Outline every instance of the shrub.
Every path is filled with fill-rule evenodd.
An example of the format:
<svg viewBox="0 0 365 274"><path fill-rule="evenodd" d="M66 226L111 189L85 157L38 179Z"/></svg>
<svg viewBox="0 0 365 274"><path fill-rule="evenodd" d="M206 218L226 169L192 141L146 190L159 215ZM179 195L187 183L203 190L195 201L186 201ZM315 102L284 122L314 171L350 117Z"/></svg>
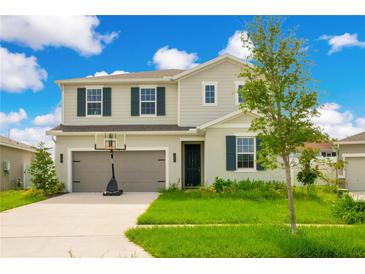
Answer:
<svg viewBox="0 0 365 274"><path fill-rule="evenodd" d="M29 168L29 172L31 176L31 181L34 187L37 189L43 190L46 194L55 194L62 191L64 187L63 183L61 183L57 177L55 168L54 163L49 152L48 153L49 148L45 147L44 143L40 143L38 148L33 159Z"/></svg>
<svg viewBox="0 0 365 274"><path fill-rule="evenodd" d="M344 223L349 224L361 223L365 223L365 201L355 201L350 195L346 194L342 198L337 200L334 204L333 207L333 211L334 215L341 219Z"/></svg>
<svg viewBox="0 0 365 274"><path fill-rule="evenodd" d="M316 156L318 155L318 150L310 149L311 148L307 148L302 151L302 152L299 158L299 161L301 168L297 175L297 178L299 182L306 186L310 186L314 184L316 179L319 177L320 173L317 167L316 166L312 166L312 162L316 160Z"/></svg>
<svg viewBox="0 0 365 274"><path fill-rule="evenodd" d="M225 180L221 178L217 177L216 177L215 181L213 184L213 190L218 193L231 192L233 189L233 185L236 183L233 181L229 180Z"/></svg>
<svg viewBox="0 0 365 274"><path fill-rule="evenodd" d="M29 188L23 192L22 195L25 197L41 197L45 195L45 194L44 190L33 188Z"/></svg>
<svg viewBox="0 0 365 274"><path fill-rule="evenodd" d="M273 181L253 180L247 179L239 181L229 180L225 180L221 178L217 177L211 188L212 191L222 194L227 193L231 193L242 198L256 199L269 198L286 198L287 188L284 182L277 181Z"/></svg>

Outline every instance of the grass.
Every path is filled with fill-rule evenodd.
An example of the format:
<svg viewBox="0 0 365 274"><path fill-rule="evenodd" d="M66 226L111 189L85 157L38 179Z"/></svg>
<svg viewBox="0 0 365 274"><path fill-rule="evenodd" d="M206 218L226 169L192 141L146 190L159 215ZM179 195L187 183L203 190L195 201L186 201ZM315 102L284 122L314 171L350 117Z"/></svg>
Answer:
<svg viewBox="0 0 365 274"><path fill-rule="evenodd" d="M223 226L169 227L137 228L131 229L126 232L127 237L135 243L141 246L154 257L185 258L233 258L237 257L246 258L268 257L281 258L294 258L298 257L305 258L310 257L315 258L322 257L365 257L365 226L327 227L300 227L297 235L291 235L288 226L253 225L245 226Z"/></svg>
<svg viewBox="0 0 365 274"><path fill-rule="evenodd" d="M29 204L36 202L41 201L47 198L47 196L43 195L30 196L25 194L27 192L24 190L7 190L5 191L1 191L0 194L0 212L17 207Z"/></svg>
<svg viewBox="0 0 365 274"><path fill-rule="evenodd" d="M257 224L255 223L279 224L288 223L289 219L288 204L287 199L253 199L247 198L247 191L242 197L239 192L220 194L195 190L196 191L169 191L162 193L158 199L154 201L146 212L138 218L138 224ZM295 203L297 219L297 223L310 224L331 224L340 223L340 220L332 214L332 204L337 198L336 194L324 192L322 188L318 188L316 195L307 195L303 188L297 188L295 194Z"/></svg>

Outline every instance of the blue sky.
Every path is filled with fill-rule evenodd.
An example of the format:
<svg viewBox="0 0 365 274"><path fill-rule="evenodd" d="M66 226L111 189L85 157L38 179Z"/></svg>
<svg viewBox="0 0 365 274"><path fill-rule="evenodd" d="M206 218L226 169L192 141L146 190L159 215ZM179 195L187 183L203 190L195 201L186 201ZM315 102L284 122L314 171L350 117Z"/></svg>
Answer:
<svg viewBox="0 0 365 274"><path fill-rule="evenodd" d="M55 109L60 102L60 93L54 81L60 79L83 77L102 71L109 73L118 70L131 72L157 69L160 63L153 62L153 57L158 50L166 46L170 49L176 49L177 53L185 51L187 57L193 58L195 63L202 63L217 56L222 49L226 48L230 37L238 30L244 30L244 21L252 18L247 16L99 16L90 20L81 19L80 23L71 19L63 24L54 19L39 20L18 17L14 18L1 18L2 23L0 38L2 48L6 50L1 59L2 67L8 67L6 56L23 52L27 58L34 55L33 69L36 62L37 75L30 76L28 83L4 82L13 77L14 73L8 77L9 70L4 69L1 82L1 134L11 133L11 137L32 143L32 131L24 129L32 129L37 133L57 123ZM298 36L309 40L311 58L317 63L312 72L315 79L319 80L320 103L330 103L323 112L327 119L318 121L333 135L342 130L338 137L342 137L365 129L365 27L365 16L287 16L284 28L298 26ZM22 23L31 21L30 28L22 30ZM9 116L11 112L17 113L14 119ZM25 70L23 76L31 71ZM22 108L26 114L19 112ZM90 37L85 35L89 31Z"/></svg>

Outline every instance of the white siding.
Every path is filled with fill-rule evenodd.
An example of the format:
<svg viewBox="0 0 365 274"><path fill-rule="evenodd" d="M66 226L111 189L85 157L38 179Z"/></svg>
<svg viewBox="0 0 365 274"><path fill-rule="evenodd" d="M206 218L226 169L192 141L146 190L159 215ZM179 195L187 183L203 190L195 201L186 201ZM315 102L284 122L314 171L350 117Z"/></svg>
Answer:
<svg viewBox="0 0 365 274"><path fill-rule="evenodd" d="M226 60L184 79L180 80L180 126L196 126L215 119L231 112L237 109L235 101L236 92L235 91L235 81L243 79L238 77L241 71L241 65ZM218 88L217 96L218 102L218 106L202 106L202 81L212 81L217 82Z"/></svg>
<svg viewBox="0 0 365 274"><path fill-rule="evenodd" d="M175 84L161 84L157 85L166 87L166 116L147 117L131 116L131 87L138 86L140 85L105 85L105 87L112 87L112 116L106 117L77 117L77 87L84 87L79 85L69 86L65 86L64 91L64 125L81 125L122 124L177 124L177 83Z"/></svg>

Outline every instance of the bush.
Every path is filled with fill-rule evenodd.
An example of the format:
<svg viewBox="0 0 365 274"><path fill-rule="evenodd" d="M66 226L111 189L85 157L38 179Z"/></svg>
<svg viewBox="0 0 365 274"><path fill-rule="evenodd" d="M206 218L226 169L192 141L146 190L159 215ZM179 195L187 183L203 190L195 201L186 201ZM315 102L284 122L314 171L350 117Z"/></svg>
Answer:
<svg viewBox="0 0 365 274"><path fill-rule="evenodd" d="M28 198L33 197L41 197L45 195L45 192L43 190L34 188L29 188L22 193L23 196Z"/></svg>
<svg viewBox="0 0 365 274"><path fill-rule="evenodd" d="M302 151L302 152L299 158L299 161L301 168L297 175L297 178L299 182L306 186L310 186L314 184L316 179L319 177L320 173L317 167L312 165L312 161L313 163L316 159L316 157L318 154L318 150L310 149L311 148L307 148Z"/></svg>
<svg viewBox="0 0 365 274"><path fill-rule="evenodd" d="M333 207L333 211L334 215L341 219L344 223L349 224L361 223L365 223L365 201L355 201L350 195L346 194L342 198L337 200L334 204Z"/></svg>
<svg viewBox="0 0 365 274"><path fill-rule="evenodd" d="M57 177L55 168L54 163L49 152L48 153L49 148L45 147L43 143L40 143L38 148L33 159L29 168L29 172L31 176L31 181L34 187L37 189L43 190L47 195L55 194L62 191L64 187L64 184L60 182Z"/></svg>
<svg viewBox="0 0 365 274"><path fill-rule="evenodd" d="M217 177L211 188L212 191L222 194L227 193L231 193L243 198L255 199L266 198L286 198L287 190L286 183L279 181L273 181L253 180L247 179L239 181L229 180L225 180L221 178Z"/></svg>

